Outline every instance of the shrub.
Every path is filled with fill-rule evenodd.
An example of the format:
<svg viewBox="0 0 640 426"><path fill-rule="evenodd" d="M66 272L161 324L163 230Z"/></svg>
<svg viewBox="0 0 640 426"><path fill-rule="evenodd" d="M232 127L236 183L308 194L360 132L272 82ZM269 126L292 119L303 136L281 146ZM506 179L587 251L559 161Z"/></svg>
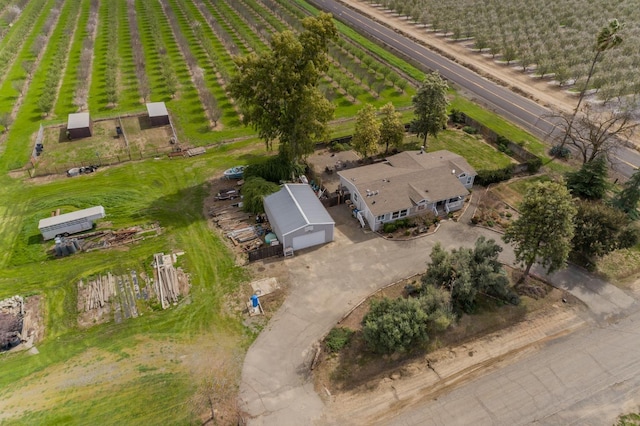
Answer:
<svg viewBox="0 0 640 426"><path fill-rule="evenodd" d="M325 339L325 344L330 352L338 352L341 350L349 343L354 332L348 328L340 327L334 327L329 333Z"/></svg>
<svg viewBox="0 0 640 426"><path fill-rule="evenodd" d="M244 173L244 178L246 179L250 177L260 177L268 181L277 183L291 179L292 174L300 175L304 171L295 165L278 155L269 158L265 161L260 163L252 164L246 167Z"/></svg>
<svg viewBox="0 0 640 426"><path fill-rule="evenodd" d="M551 156L563 159L567 159L571 156L571 152L570 151L567 147L558 145L555 145L550 149L549 153Z"/></svg>
<svg viewBox="0 0 640 426"><path fill-rule="evenodd" d="M542 166L542 160L538 157L534 157L536 158L529 159L527 162L527 171L530 173L537 173Z"/></svg>
<svg viewBox="0 0 640 426"><path fill-rule="evenodd" d="M390 233L394 232L397 228L397 226L395 222L388 222L383 224L383 231L386 233Z"/></svg>
<svg viewBox="0 0 640 426"><path fill-rule="evenodd" d="M388 354L398 351L402 352L408 350L414 346L422 344L428 340L427 325L428 315L421 307L420 302L415 299L405 299L399 298L394 300L387 298L379 300L372 300L370 310L363 319L363 337L369 348L375 352Z"/></svg>
<svg viewBox="0 0 640 426"><path fill-rule="evenodd" d="M336 142L331 145L330 150L334 152L338 152L347 151L351 149L351 147L349 144Z"/></svg>
<svg viewBox="0 0 640 426"><path fill-rule="evenodd" d="M469 134L475 134L478 132L476 128L469 126L464 126L462 130L466 133Z"/></svg>
<svg viewBox="0 0 640 426"><path fill-rule="evenodd" d="M465 114L461 111L455 108L451 110L450 117L451 121L456 124L465 124L465 120L466 118Z"/></svg>
<svg viewBox="0 0 640 426"><path fill-rule="evenodd" d="M253 176L246 179L242 189L243 197L243 210L252 213L257 214L264 213L263 197L280 190L280 186L272 182L269 182L260 177Z"/></svg>
<svg viewBox="0 0 640 426"><path fill-rule="evenodd" d="M508 180L512 178L513 176L514 165L512 164L500 169L488 170L479 170L475 181L478 185L487 186L491 184Z"/></svg>
<svg viewBox="0 0 640 426"><path fill-rule="evenodd" d="M512 155L512 151L510 150L509 145L511 142L506 138L504 136L498 135L496 141L497 146L499 151L504 153L509 156Z"/></svg>

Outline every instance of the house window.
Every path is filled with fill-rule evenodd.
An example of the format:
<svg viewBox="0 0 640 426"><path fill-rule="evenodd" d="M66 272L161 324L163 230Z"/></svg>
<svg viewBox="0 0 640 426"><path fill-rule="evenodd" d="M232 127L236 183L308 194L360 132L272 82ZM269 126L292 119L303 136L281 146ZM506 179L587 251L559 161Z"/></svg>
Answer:
<svg viewBox="0 0 640 426"><path fill-rule="evenodd" d="M381 216L377 216L376 220L379 222L381 222L385 219L386 215L379 215Z"/></svg>
<svg viewBox="0 0 640 426"><path fill-rule="evenodd" d="M393 212L391 216L391 219L397 219L399 216L400 212Z"/></svg>
<svg viewBox="0 0 640 426"><path fill-rule="evenodd" d="M403 217L407 216L408 212L408 210L406 209L399 211L399 217Z"/></svg>
<svg viewBox="0 0 640 426"><path fill-rule="evenodd" d="M353 201L356 202L358 201L358 197L357 193L354 192L352 195L353 195Z"/></svg>
<svg viewBox="0 0 640 426"><path fill-rule="evenodd" d="M468 175L466 184L468 185L472 183L473 177L474 176L469 176Z"/></svg>

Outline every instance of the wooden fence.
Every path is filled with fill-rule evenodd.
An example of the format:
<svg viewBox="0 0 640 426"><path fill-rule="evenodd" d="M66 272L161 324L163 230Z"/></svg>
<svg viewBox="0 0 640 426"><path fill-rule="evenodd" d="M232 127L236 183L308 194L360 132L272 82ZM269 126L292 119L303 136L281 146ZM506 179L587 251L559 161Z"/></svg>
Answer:
<svg viewBox="0 0 640 426"><path fill-rule="evenodd" d="M252 251L248 252L248 257L250 262L260 260L271 257L279 256L283 256L283 250L282 245L278 244L280 245L262 247Z"/></svg>

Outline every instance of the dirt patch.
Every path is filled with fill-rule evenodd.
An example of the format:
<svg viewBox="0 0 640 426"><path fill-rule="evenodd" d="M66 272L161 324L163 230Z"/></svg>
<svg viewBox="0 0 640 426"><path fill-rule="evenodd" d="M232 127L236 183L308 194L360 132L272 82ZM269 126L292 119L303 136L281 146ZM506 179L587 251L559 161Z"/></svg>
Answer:
<svg viewBox="0 0 640 426"><path fill-rule="evenodd" d="M509 225L519 217L519 212L511 205L505 202L497 192L493 189L485 189L484 193L480 195L480 197L477 208L471 220L473 224L484 226L494 229L500 232L504 232Z"/></svg>
<svg viewBox="0 0 640 426"><path fill-rule="evenodd" d="M134 160L186 148L173 139L173 133L169 125L159 126L151 126L147 116L143 115L129 116L118 119L108 119L92 121L92 136L79 139L69 140L66 134L66 125L47 126L44 130L42 143L44 147L36 162L37 172L53 172L60 173L69 168L74 167L87 166L91 164L111 164ZM117 126L124 130L124 135L118 135L116 131Z"/></svg>

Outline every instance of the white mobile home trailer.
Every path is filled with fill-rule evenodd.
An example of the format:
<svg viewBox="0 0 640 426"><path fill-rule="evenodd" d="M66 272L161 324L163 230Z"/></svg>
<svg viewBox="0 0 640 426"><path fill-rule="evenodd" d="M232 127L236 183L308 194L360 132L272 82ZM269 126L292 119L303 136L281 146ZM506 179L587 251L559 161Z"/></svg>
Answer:
<svg viewBox="0 0 640 426"><path fill-rule="evenodd" d="M72 234L91 229L94 221L105 217L105 211L102 205L93 207L73 212L47 218L40 220L38 228L46 241L54 238L59 235Z"/></svg>

